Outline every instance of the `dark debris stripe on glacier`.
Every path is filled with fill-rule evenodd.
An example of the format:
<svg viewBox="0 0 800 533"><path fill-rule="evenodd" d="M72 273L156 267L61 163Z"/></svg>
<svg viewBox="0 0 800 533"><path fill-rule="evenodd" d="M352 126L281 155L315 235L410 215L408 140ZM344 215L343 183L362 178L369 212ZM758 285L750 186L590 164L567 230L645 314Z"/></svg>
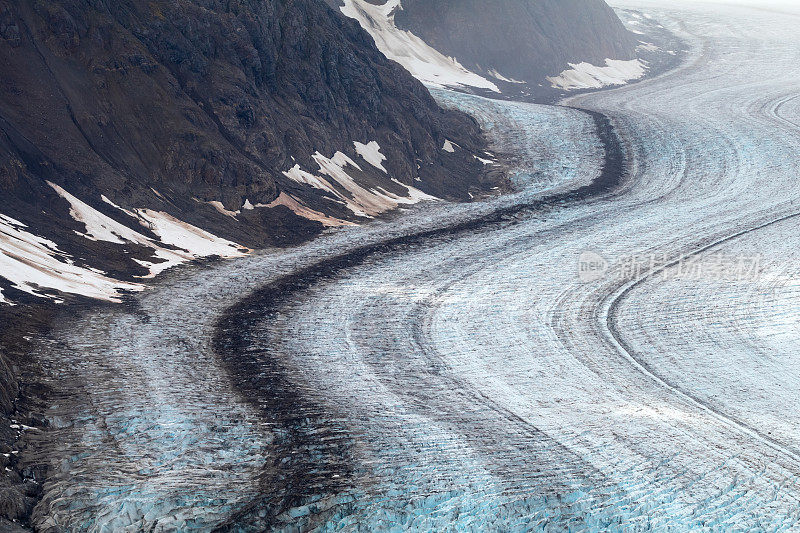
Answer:
<svg viewBox="0 0 800 533"><path fill-rule="evenodd" d="M797 92L797 71L792 66L787 25L777 24L772 14L723 7L717 12L694 6L691 23L680 10L662 13L694 46L690 62L678 71L633 87L579 98L571 103L609 113L631 150L629 186L619 194L516 217L499 232L466 231L457 238L431 238L422 247L402 243L402 253L388 248L327 267L335 276L318 273L263 320L255 342L280 352L311 395L370 414L352 423L378 444L357 446L361 433L354 429L354 456L380 458L369 463L378 479L372 494L347 508L358 517L337 516L333 527L448 524L452 527L582 527L588 529L729 529L784 530L798 524L797 460L781 440L759 436L757 425L781 429L785 439L794 419L780 421L780 404L766 411L777 420L760 420L749 403L769 393L792 405L793 388L777 395L767 386L715 401L749 416L750 431L732 415L716 416L685 395L646 378L607 341L606 303L626 282L612 277L585 284L576 283L577 255L590 248L617 260L633 253L699 254L707 244L792 223L797 144L793 125L775 121L776 109L788 113ZM538 449L500 413L509 412L556 443L543 454L561 482L568 478L577 451L590 489L558 502L540 500L531 476L536 464L520 464L513 447ZM706 355L660 327L657 314L646 315L647 321L620 333L643 347L658 341L664 353L648 353L664 370L688 353L701 368ZM463 409L481 395L491 399L497 433L488 435L477 421L489 413ZM692 397L717 391L711 384L692 392L691 371L672 375ZM698 335L691 316L682 316L686 322L671 325L684 336ZM758 330L737 330L748 347L760 339ZM723 361L731 344L703 344ZM780 353L791 359L798 346L783 336ZM662 306L673 305L671 293L661 290ZM785 229L778 236L791 242L797 237ZM747 361L747 351L737 350L738 361ZM673 304L692 302L689 293Z"/></svg>
<svg viewBox="0 0 800 533"><path fill-rule="evenodd" d="M252 291L299 268L316 264L334 250L356 250L368 242L379 243L427 228L439 228L443 219L453 226L544 195L542 189L569 190L590 182L601 165L602 148L594 137L593 119L577 111L525 105L506 114L499 137L536 123L536 130L553 133L524 146L549 163L527 178L533 187L516 195L465 205L434 203L416 208L406 216L329 234L305 246L287 250L270 250L233 262L196 265L165 274L153 290L131 297L124 306L91 306L77 316L66 310L54 320L56 328L34 347L53 389L53 407L46 413L52 429L38 456L44 466L49 466L49 475L33 519L39 529L75 528L92 530L113 529L223 529L288 519L274 516L308 492L325 492L314 485L322 478L328 487L348 482L347 448L327 445L330 430L319 433L314 416L267 416L247 398L230 389L228 373L215 355L212 333L220 314ZM293 403L297 414L313 414L317 406L302 401L289 389L269 401ZM314 456L290 457L287 445L301 439L318 439ZM341 509L348 501L316 501L313 513L323 516L326 508ZM271 500L259 497L269 479L284 483ZM295 519L312 508L300 506L288 510ZM281 384L281 374L277 368L270 383ZM507 104L495 103L498 115L506 112ZM344 443L346 435L332 435ZM566 133L579 134L570 140Z"/></svg>
<svg viewBox="0 0 800 533"><path fill-rule="evenodd" d="M288 383L283 366L292 355L281 346L280 338L273 338L261 328L264 323L280 322L282 316L290 314L282 308L313 287L320 285L379 256L398 256L410 249L421 250L431 243L456 239L463 233L492 231L517 222L544 210L611 194L621 186L626 175L624 148L618 141L608 118L597 112L587 112L593 121L604 152L604 163L599 174L591 183L569 191L506 207L474 219L427 231L406 235L358 248L298 270L263 287L227 311L217 326L215 348L241 394L265 413L266 418L281 420L288 437L281 452L275 455L275 462L285 462L290 484L275 483L273 463L265 467L263 490L267 497L252 503L244 512L254 515L265 508L275 509L276 492L289 488L284 504L278 508L285 512L302 501L306 507L326 497L330 499L349 482L358 480L356 466L343 464L342 460L350 455L347 449L359 446L354 441L368 436L349 435L344 414L313 411L307 416L301 392L292 402L284 399ZM489 449L498 419L506 420L507 430L521 435L521 441L505 447L506 466L498 469L499 476L547 480L549 490L541 491L539 497L573 493L589 477L597 476L588 465L581 465L579 457L572 457L563 468L535 460L539 446L550 450L559 446L509 411L492 403L490 398L470 389L455 376L444 375L414 390L423 397L414 398L410 390L408 401L422 408L428 399L455 390L462 399L451 404L452 413L442 404L430 403L423 415L453 425L465 441L483 449ZM319 439L315 444L299 433L298 427L304 424L314 426L308 431ZM428 353L419 335L416 350ZM313 518L319 521L335 512L328 510ZM480 411L459 413L466 406ZM568 471L577 469L581 473L579 478ZM517 456L513 462L508 462L509 455ZM302 391L305 387L299 383L295 387ZM357 485L351 490L367 490ZM571 454L563 449L563 458ZM348 506L351 499L343 498ZM318 512L324 507L316 504Z"/></svg>

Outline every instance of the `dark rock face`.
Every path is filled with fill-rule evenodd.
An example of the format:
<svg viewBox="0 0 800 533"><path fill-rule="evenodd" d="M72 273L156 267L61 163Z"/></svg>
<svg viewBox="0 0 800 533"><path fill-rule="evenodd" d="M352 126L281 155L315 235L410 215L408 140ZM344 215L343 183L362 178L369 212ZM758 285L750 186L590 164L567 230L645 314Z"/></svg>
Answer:
<svg viewBox="0 0 800 533"><path fill-rule="evenodd" d="M634 35L627 31L612 9L602 0L494 0L490 6L479 0L402 0L402 9L395 13L395 22L398 27L409 30L446 55L455 57L468 68L484 73L494 69L504 76L533 84L542 82L546 76L556 75L566 69L568 63L588 62L602 66L606 58L627 60L634 59L637 42Z"/></svg>
<svg viewBox="0 0 800 533"><path fill-rule="evenodd" d="M29 355L30 345L26 336L45 332L51 309L34 306L17 306L0 310L0 403L0 531L8 532L27 531L21 524L26 524L34 506L41 494L41 483L45 468L41 457L36 452L35 442L43 437L47 423L43 415L47 407L46 401L47 391L38 380L39 368Z"/></svg>
<svg viewBox="0 0 800 533"><path fill-rule="evenodd" d="M91 204L102 193L125 205L171 209L173 214L249 246L294 242L318 231L319 224L299 221L285 208L256 210L240 217L238 225L192 200L221 201L228 210L239 210L245 199L267 205L282 191L293 191L311 204L318 203L311 188L288 181L281 173L297 163L312 172L317 169L310 156L317 151L329 157L338 150L356 158L352 142L380 142L390 176L408 184L419 178L418 187L461 198L484 170L466 152L455 158L439 150L446 137L475 152L483 148L476 123L464 114L440 110L426 90L399 66L385 59L358 25L335 14L319 0L223 0L139 1L62 0L23 2L0 1L0 190L4 191L0 211L38 228L48 222L30 218L42 197L53 196L42 180L49 179ZM62 201L51 199L53 211L66 211ZM151 192L156 188L169 202Z"/></svg>

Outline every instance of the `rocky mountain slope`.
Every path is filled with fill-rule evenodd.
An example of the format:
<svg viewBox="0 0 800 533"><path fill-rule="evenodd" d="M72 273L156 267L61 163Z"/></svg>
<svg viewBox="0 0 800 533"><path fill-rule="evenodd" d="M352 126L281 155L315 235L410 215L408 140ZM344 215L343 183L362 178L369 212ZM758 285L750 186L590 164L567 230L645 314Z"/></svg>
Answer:
<svg viewBox="0 0 800 533"><path fill-rule="evenodd" d="M523 93L545 94L555 89L570 89L620 83L643 76L646 66L639 61L637 36L627 30L615 13L603 0L495 0L489 5L477 0L327 0L346 15L359 21L373 36L382 51L405 66L420 79L429 83L496 93Z"/></svg>
<svg viewBox="0 0 800 533"><path fill-rule="evenodd" d="M19 291L42 295L42 288L65 288L83 276L94 277L98 293L109 294L111 282L128 274L149 275L184 256L239 254L241 249L298 242L329 226L356 222L428 196L465 198L486 172L476 157L484 148L476 123L464 114L440 109L423 86L378 51L367 34L353 22L335 15L320 0L148 1L57 0L18 3L4 0L0 5L0 239L3 298L20 298ZM45 278L60 267L59 280L49 286ZM447 141L461 147L453 153L442 149Z"/></svg>

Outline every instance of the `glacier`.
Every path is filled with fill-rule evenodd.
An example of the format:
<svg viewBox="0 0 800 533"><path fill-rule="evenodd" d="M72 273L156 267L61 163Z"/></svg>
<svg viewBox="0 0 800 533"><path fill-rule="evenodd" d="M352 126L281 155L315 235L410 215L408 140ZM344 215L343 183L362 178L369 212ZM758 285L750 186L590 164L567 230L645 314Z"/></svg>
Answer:
<svg viewBox="0 0 800 533"><path fill-rule="evenodd" d="M503 101L432 89L439 103L472 112L494 142L486 160L507 159L515 193L465 205L424 201L396 218L331 232L300 248L255 252L234 262L189 266L157 280L154 290L134 296L135 305L99 308L65 321L37 346L58 396L49 416L58 438L35 524L43 529L128 530L394 530L670 531L715 530L792 531L800 526L798 427L798 197L800 110L797 24L780 11L699 3L629 1L686 41L691 51L681 67L628 86L573 96L555 107ZM756 280L666 278L660 265L645 265L634 280L622 271L626 256L709 257L714 255L763 257ZM608 117L626 160L618 181L579 198L569 193L594 184L611 159L594 114ZM608 261L605 275L581 279L578 262L587 251ZM319 155L317 162L332 180L351 162ZM298 168L296 179L324 179Z"/></svg>

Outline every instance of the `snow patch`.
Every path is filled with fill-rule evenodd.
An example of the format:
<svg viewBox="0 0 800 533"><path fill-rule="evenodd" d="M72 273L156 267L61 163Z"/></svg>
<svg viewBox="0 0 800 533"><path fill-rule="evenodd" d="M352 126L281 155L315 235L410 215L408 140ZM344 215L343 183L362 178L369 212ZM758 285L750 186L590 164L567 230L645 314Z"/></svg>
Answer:
<svg viewBox="0 0 800 533"><path fill-rule="evenodd" d="M163 243L185 250L194 257L203 257L218 256L222 258L232 258L245 256L249 250L233 242L223 239L174 217L167 213L148 209L136 209L135 211L141 223L155 233Z"/></svg>
<svg viewBox="0 0 800 533"><path fill-rule="evenodd" d="M336 152L332 158L327 158L317 151L312 157L319 166L319 172L330 177L350 194L350 197L338 192L339 197L355 215L369 218L394 208L397 204L384 196L368 190L362 187L344 170L345 166L350 165L360 170L360 167L347 156L341 152Z"/></svg>
<svg viewBox="0 0 800 533"><path fill-rule="evenodd" d="M442 150L450 153L454 153L455 151L454 147L454 143L446 139L442 148Z"/></svg>
<svg viewBox="0 0 800 533"><path fill-rule="evenodd" d="M72 195L61 187L47 180L48 185L70 204L70 214L75 220L84 224L87 232L80 234L90 240L97 241L104 241L123 245L127 241L136 242L139 235L132 230L108 217ZM132 239L131 234L136 234Z"/></svg>
<svg viewBox="0 0 800 533"><path fill-rule="evenodd" d="M399 197L396 197L399 203L414 204L423 201L438 201L439 198L429 195L414 187L403 183L392 177L392 181L396 184L406 188L408 191L407 201Z"/></svg>
<svg viewBox="0 0 800 533"><path fill-rule="evenodd" d="M606 66L596 66L586 62L575 64L568 64L571 68L562 72L559 76L546 78L553 87L568 91L579 89L598 89L606 86L621 85L644 76L648 68L640 59L628 60L620 60L606 59Z"/></svg>
<svg viewBox="0 0 800 533"><path fill-rule="evenodd" d="M295 182L308 185L315 188L328 192L338 197L340 193L325 180L301 169L300 165L296 164L294 167L287 171L283 172L284 175Z"/></svg>
<svg viewBox="0 0 800 533"><path fill-rule="evenodd" d="M221 214L235 219L241 212L240 210L234 211L229 210L225 208L224 204L220 201L209 201L205 203L207 203L213 207Z"/></svg>
<svg viewBox="0 0 800 533"><path fill-rule="evenodd" d="M283 172L285 176L299 183L306 184L329 193L334 199L344 205L357 216L365 218L370 218L395 208L401 204L416 203L420 201L434 198L415 188L401 184L408 189L407 197L402 197L391 193L381 188L367 189L358 184L348 173L345 169L349 167L361 170L359 166L343 152L337 152L329 159L317 151L312 157L319 167L319 175L315 175L302 169L297 165L288 171ZM374 148L367 154L372 156Z"/></svg>
<svg viewBox="0 0 800 533"><path fill-rule="evenodd" d="M296 198L282 191L278 198L269 204L257 204L255 207L273 208L279 206L285 206L299 216L307 219L317 221L328 227L353 226L358 224L327 216L323 213L312 209L306 206Z"/></svg>
<svg viewBox="0 0 800 533"><path fill-rule="evenodd" d="M396 27L394 21L394 11L400 7L400 0L390 0L382 5L374 5L364 0L344 0L344 6L340 8L343 14L356 20L373 38L378 48L386 57L399 63L418 79L424 83L437 87L471 87L487 89L499 93L499 89L494 83L462 66L455 58L448 57L437 51L411 32L402 30Z"/></svg>
<svg viewBox="0 0 800 533"><path fill-rule="evenodd" d="M54 299L57 303L61 300L43 291L47 289L108 301L119 302L123 291L141 291L144 287L139 284L123 282L110 278L100 271L75 265L69 255L59 249L55 243L26 231L26 225L10 217L0 214L0 276L9 281L14 288L37 297ZM2 303L9 303L6 298L2 296Z"/></svg>
<svg viewBox="0 0 800 533"><path fill-rule="evenodd" d="M379 169L386 173L388 173L381 163L386 160L386 156L380 152L381 148L379 144L375 141L371 141L366 145L356 141L353 142L357 153L366 161L374 167Z"/></svg>
<svg viewBox="0 0 800 533"><path fill-rule="evenodd" d="M182 222L187 228L187 233L191 238L183 240L191 245L194 249L166 240L155 231L155 225L145 216L148 210L126 210L115 204L105 196L101 196L102 201L138 220L140 224L151 229L160 237L163 243L180 248L180 250L164 249L159 243L112 219L75 197L57 185L48 182L51 187L71 204L71 215L87 227L85 237L91 240L101 240L118 244L132 243L154 249L154 256L164 261L160 263L154 263L143 261L136 261L151 270L148 278L153 277L167 269L200 257L215 255L222 257L238 257L227 248L219 246L220 242L229 244L225 245L240 251L243 247L222 239L188 224ZM204 246L196 246L198 238L202 238L211 243ZM163 214L173 220L179 222L176 218Z"/></svg>
<svg viewBox="0 0 800 533"><path fill-rule="evenodd" d="M26 225L10 217L0 214L0 277L10 281L13 287L34 296L60 300L42 290L49 289L108 301L119 302L122 291L142 291L144 285L112 279L99 269L75 266L73 259L53 242L26 231ZM216 256L230 258L246 255L249 250L177 219L166 213L143 209L126 210L102 195L102 201L125 213L153 231L164 244L177 248L170 249L98 211L56 184L47 182L50 187L70 204L70 216L85 225L85 233L77 233L90 240L121 244L132 243L153 249L153 254L161 263L134 260L151 271L145 278L151 278L167 269L200 257ZM0 291L0 303L10 303Z"/></svg>
<svg viewBox="0 0 800 533"><path fill-rule="evenodd" d="M154 249L154 256L163 261L156 263L134 259L134 261L148 269L150 273L141 279L152 278L164 271L178 265L190 261L196 257L185 251L166 249L160 246L155 241L99 212L56 185L49 183L57 192L71 204L71 215L77 220L83 222L87 228L87 232L84 236L93 240L102 240L118 244L132 243ZM136 212L124 209L113 202L104 195L101 195L101 200L142 223Z"/></svg>
<svg viewBox="0 0 800 533"><path fill-rule="evenodd" d="M153 188L151 186L150 189L157 197L166 202L167 201L168 201L160 192Z"/></svg>
<svg viewBox="0 0 800 533"><path fill-rule="evenodd" d="M488 72L491 76L499 80L507 83L518 84L524 84L528 82L516 80L512 78L508 78L499 73L496 69L490 69Z"/></svg>
<svg viewBox="0 0 800 533"><path fill-rule="evenodd" d="M641 42L641 44L636 48L639 50L654 52L658 51L661 49L656 45L651 43Z"/></svg>

